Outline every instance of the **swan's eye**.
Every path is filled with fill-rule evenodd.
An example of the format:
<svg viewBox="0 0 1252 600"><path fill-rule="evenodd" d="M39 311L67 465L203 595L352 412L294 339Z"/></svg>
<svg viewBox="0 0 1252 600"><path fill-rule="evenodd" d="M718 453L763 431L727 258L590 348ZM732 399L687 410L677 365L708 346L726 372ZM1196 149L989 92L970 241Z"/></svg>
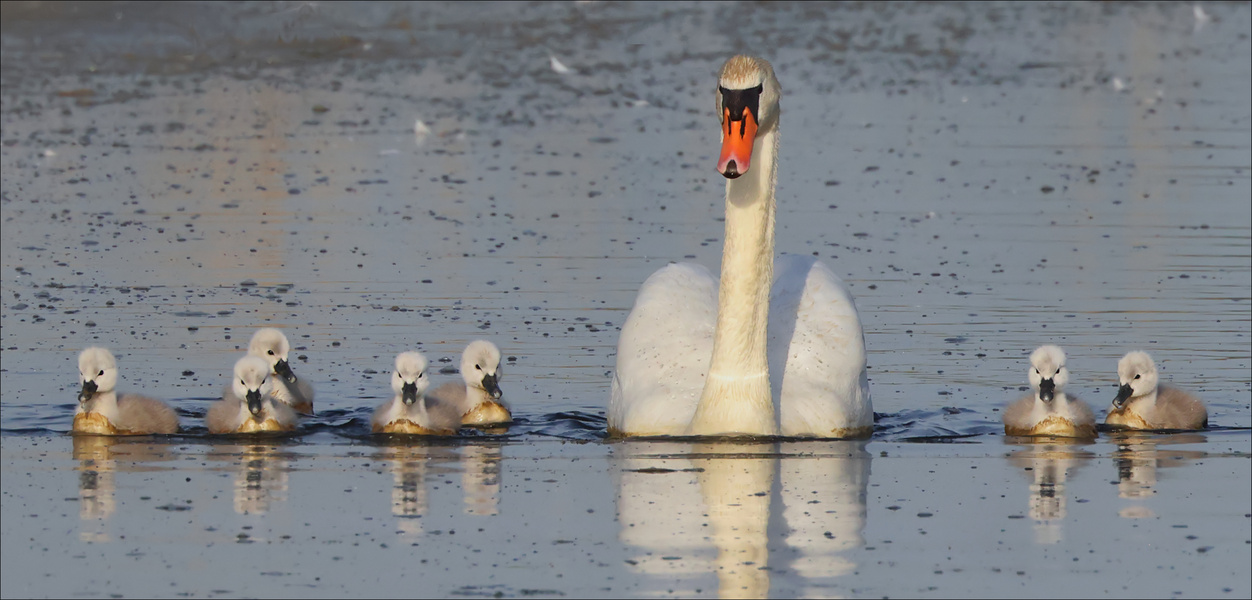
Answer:
<svg viewBox="0 0 1252 600"><path fill-rule="evenodd" d="M100 370L97 376L103 376L104 374L104 370Z"/></svg>
<svg viewBox="0 0 1252 600"><path fill-rule="evenodd" d="M476 364L475 367L476 370L482 370L480 366Z"/></svg>
<svg viewBox="0 0 1252 600"><path fill-rule="evenodd" d="M1140 374L1136 374L1134 378L1135 379L1137 380L1141 378L1141 376Z"/></svg>
<svg viewBox="0 0 1252 600"><path fill-rule="evenodd" d="M1038 368L1035 368L1035 373L1041 375L1041 373Z"/></svg>
<svg viewBox="0 0 1252 600"><path fill-rule="evenodd" d="M275 354L273 350L269 350L268 353L269 355L273 356Z"/></svg>

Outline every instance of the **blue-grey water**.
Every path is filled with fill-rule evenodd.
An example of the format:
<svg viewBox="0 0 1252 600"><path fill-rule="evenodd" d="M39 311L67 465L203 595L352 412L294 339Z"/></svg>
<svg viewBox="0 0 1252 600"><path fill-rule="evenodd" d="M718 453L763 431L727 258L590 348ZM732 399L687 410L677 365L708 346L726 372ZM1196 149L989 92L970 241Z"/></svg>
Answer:
<svg viewBox="0 0 1252 600"><path fill-rule="evenodd" d="M0 195L0 404L2 595L387 596L1249 596L1252 549L1252 51L1249 4L573 4L4 4L0 38L3 191ZM871 441L606 441L604 416L619 329L644 278L672 260L719 266L723 181L715 172L714 73L726 57L741 51L770 58L784 87L777 250L818 255L850 284L864 322L877 427ZM1025 391L1028 352L1047 342L1068 350L1072 391L1103 413L1116 391L1116 360L1132 348L1152 352L1165 379L1198 393L1209 406L1211 430L1186 434L1105 434L1089 444L1005 439L998 410ZM369 411L387 397L395 353L419 348L450 381L467 341L491 338L505 354L504 392L518 419L511 428L410 443L368 435ZM202 421L255 328L281 327L293 343L294 369L316 386L318 413L291 436L213 439ZM109 440L68 436L77 388L76 354L87 345L106 345L118 356L122 389L170 400L184 420L180 436Z"/></svg>

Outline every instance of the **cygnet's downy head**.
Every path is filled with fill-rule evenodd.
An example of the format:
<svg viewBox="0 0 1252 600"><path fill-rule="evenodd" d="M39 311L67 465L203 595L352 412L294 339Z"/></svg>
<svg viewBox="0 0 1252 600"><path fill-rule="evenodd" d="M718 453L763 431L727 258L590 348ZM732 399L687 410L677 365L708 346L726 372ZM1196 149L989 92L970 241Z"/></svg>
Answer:
<svg viewBox="0 0 1252 600"><path fill-rule="evenodd" d="M1153 360L1146 352L1138 351L1131 351L1118 362L1119 390L1113 404L1116 409L1122 408L1129 399L1151 394L1158 387L1158 373Z"/></svg>
<svg viewBox="0 0 1252 600"><path fill-rule="evenodd" d="M264 359L267 363L271 372L281 376L289 383L294 383L298 380L288 363L288 356L290 349L289 342L283 333L275 328L262 328L255 333L249 344L249 354Z"/></svg>
<svg viewBox="0 0 1252 600"><path fill-rule="evenodd" d="M776 126L779 113L780 86L768 61L751 56L739 55L728 59L721 69L716 96L716 110L722 125L722 146L717 165L718 172L728 179L735 179L747 172L751 165L754 144L758 131L767 131Z"/></svg>
<svg viewBox="0 0 1252 600"><path fill-rule="evenodd" d="M493 399L499 399L502 395L498 383L502 375L502 368L500 364L500 351L493 343L483 340L477 340L470 343L462 354L461 372L467 385L483 389Z"/></svg>
<svg viewBox="0 0 1252 600"><path fill-rule="evenodd" d="M393 392L401 397L405 405L412 405L423 397L429 385L429 379L426 375L427 360L420 352L410 351L399 354L396 358L391 385Z"/></svg>
<svg viewBox="0 0 1252 600"><path fill-rule="evenodd" d="M1054 398L1056 393L1062 391L1068 380L1069 373L1065 366L1065 354L1062 349L1054 345L1039 346L1030 356L1031 366L1028 376L1032 388L1036 390L1038 399L1050 403Z"/></svg>
<svg viewBox="0 0 1252 600"><path fill-rule="evenodd" d="M234 376L232 384L232 390L236 397L245 399L250 413L255 416L259 416L263 410L263 396L262 389L270 374L270 369L265 360L260 357L250 354L238 360L234 367Z"/></svg>
<svg viewBox="0 0 1252 600"><path fill-rule="evenodd" d="M81 388L79 395L79 402L86 402L92 399L96 393L107 393L115 390L118 376L115 358L108 349L100 347L88 347L81 352L78 359Z"/></svg>

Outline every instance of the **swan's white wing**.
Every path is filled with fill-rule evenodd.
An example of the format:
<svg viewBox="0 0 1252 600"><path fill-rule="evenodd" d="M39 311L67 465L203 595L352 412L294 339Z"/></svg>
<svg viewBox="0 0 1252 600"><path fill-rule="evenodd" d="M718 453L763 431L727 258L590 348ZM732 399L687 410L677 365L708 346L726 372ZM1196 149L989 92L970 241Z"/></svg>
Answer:
<svg viewBox="0 0 1252 600"><path fill-rule="evenodd" d="M644 282L621 332L608 416L609 430L629 435L681 435L685 433L695 411L711 361L717 306L717 281L705 267L690 263L670 264L657 271Z"/></svg>
<svg viewBox="0 0 1252 600"><path fill-rule="evenodd" d="M768 352L774 398L780 398L780 430L782 435L828 437L864 436L872 431L873 414L867 379L864 335L850 291L840 278L813 257L797 255L781 255L775 263L775 279L771 292L768 332Z"/></svg>

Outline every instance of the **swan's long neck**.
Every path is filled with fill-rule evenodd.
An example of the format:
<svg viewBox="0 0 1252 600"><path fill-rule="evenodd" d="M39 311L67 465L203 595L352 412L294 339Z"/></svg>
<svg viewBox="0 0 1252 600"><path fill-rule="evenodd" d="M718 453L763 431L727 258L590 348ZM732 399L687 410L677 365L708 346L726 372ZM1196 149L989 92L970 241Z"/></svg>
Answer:
<svg viewBox="0 0 1252 600"><path fill-rule="evenodd" d="M750 170L741 177L727 181L725 232L717 321L711 366L689 432L693 435L737 434L772 435L777 433L766 352L769 297L773 274L776 165L778 142L778 128L776 119L773 126L759 134Z"/></svg>

